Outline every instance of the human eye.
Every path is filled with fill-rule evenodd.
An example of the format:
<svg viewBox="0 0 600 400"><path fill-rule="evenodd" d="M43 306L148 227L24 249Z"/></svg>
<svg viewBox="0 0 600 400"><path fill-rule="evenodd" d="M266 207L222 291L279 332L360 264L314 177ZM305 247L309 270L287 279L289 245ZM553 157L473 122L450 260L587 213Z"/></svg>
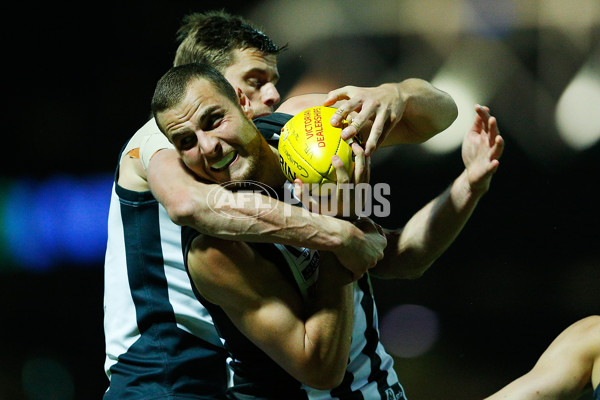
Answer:
<svg viewBox="0 0 600 400"><path fill-rule="evenodd" d="M209 130L216 129L220 124L223 119L223 115L224 116L222 112L218 112L210 115L205 124L205 130Z"/></svg>
<svg viewBox="0 0 600 400"><path fill-rule="evenodd" d="M255 78L247 78L246 80L246 84L250 86L250 87L257 88L259 87L261 83L260 83L259 79Z"/></svg>
<svg viewBox="0 0 600 400"><path fill-rule="evenodd" d="M196 137L195 135L185 135L179 139L177 146L180 150L186 150L194 146L195 145Z"/></svg>

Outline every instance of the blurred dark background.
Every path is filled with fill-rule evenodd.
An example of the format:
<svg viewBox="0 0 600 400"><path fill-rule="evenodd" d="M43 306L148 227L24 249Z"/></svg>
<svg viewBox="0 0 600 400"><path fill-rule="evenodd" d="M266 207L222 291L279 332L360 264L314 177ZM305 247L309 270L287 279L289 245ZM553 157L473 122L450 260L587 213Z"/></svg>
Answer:
<svg viewBox="0 0 600 400"><path fill-rule="evenodd" d="M444 190L463 169L459 144L474 115L473 104L487 104L497 118L507 145L494 181L458 240L421 279L410 281L374 281L384 340L396 357L397 370L410 400L483 398L530 369L551 340L574 321L599 312L600 256L597 249L599 216L597 196L600 125L600 4L597 0L459 1L448 0L314 1L281 2L273 1L222 2L218 7L247 16L280 44L289 43L289 49L279 57L282 97L309 91L326 91L347 84L367 86L414 77L424 78L454 96L461 114L452 127L427 144L379 151L374 160L373 180L391 184L392 215L378 220L385 226L399 226L428 201ZM112 1L64 5L56 3L21 3L3 7L3 129L8 140L0 182L0 319L0 400L99 399L108 384L103 371L104 347L102 324L103 260L111 179L121 145L146 121L155 81L170 67L176 47L175 32L185 13L215 8L215 2L195 1L128 3Z"/></svg>

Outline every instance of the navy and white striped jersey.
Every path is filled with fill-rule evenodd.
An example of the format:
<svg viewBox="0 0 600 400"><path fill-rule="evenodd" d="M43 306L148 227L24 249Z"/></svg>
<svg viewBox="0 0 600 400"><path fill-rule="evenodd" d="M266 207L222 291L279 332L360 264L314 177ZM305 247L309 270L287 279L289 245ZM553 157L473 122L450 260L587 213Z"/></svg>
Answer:
<svg viewBox="0 0 600 400"><path fill-rule="evenodd" d="M111 383L103 399L147 400L158 399L221 399L227 386L226 351L207 310L196 298L193 286L185 269L183 251L185 229L174 224L150 192L134 192L116 185L117 171L111 197L108 226L109 233L105 264L104 322L106 346L105 371ZM295 393L304 398L330 398L339 392L343 398L365 398L404 399L403 392L393 371L391 358L384 352L378 339L377 318L369 283L366 279L355 287L355 327L348 371L342 385L332 392L317 391L304 387L298 388L299 383L294 380ZM318 274L314 258L318 252L275 245L266 245L283 260L291 279L306 279L306 289ZM275 113L271 118L266 117L256 123L269 142L276 145L278 131L290 116ZM240 380L237 376L237 397L242 398ZM140 130L153 129L154 124L149 122ZM295 259L295 276L289 267ZM271 377L269 383L277 382ZM231 365L236 368L236 360Z"/></svg>
<svg viewBox="0 0 600 400"><path fill-rule="evenodd" d="M125 189L117 184L118 172L117 168L110 201L107 248L105 258L104 323L106 348L105 371L110 381L104 400L197 399L223 397L228 380L225 351L208 312L195 296L184 265L182 242L182 229L171 221L166 211L149 192L138 192ZM131 149L138 148L142 163L146 168L151 156L159 149L172 147L158 128L154 119L150 119L128 142L119 157L119 162ZM261 118L256 126L269 142L276 145L279 131L289 117L281 114Z"/></svg>
<svg viewBox="0 0 600 400"><path fill-rule="evenodd" d="M234 374L232 387L228 389L228 397L234 399L342 399L366 399L405 400L404 391L393 368L393 359L384 349L379 339L378 320L377 312L368 274L354 284L354 322L351 346L346 374L341 384L333 390L318 390L302 384L285 371L240 332L229 319L221 308L207 301L195 290L197 297L208 309L231 357L230 366ZM299 295L305 295L318 275L318 252L296 247L261 243L251 244L261 255L275 264L281 273L289 279L296 281ZM185 241L190 245L195 235L193 234Z"/></svg>
<svg viewBox="0 0 600 400"><path fill-rule="evenodd" d="M165 210L153 197L150 192L133 192L114 184L109 215L109 230L105 266L104 322L106 346L105 370L110 380L110 386L105 395L105 399L142 399L217 398L222 395L227 383L227 374L225 353L208 312L195 298L183 262L181 228L170 220Z"/></svg>

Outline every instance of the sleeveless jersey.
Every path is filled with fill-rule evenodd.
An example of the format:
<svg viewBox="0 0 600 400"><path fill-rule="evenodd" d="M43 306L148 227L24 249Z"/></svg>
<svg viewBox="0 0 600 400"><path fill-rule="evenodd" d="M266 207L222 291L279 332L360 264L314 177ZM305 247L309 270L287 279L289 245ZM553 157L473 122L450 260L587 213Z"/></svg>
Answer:
<svg viewBox="0 0 600 400"><path fill-rule="evenodd" d="M149 192L136 192L125 189L116 184L118 175L117 169L110 203L105 271L104 321L106 345L105 371L111 383L103 399L147 400L156 399L220 399L227 384L225 364L226 353L208 312L197 299L185 268L182 250L182 229L171 221L165 210ZM347 393L346 387L353 391L351 398L359 398L370 387L383 387L377 393L385 393L384 399L403 399L401 386L395 383L384 389L385 381L395 380L389 356L377 357L377 353L381 351L376 326L376 311L368 312L372 297L362 290L355 293L355 302L364 303L366 310L360 323L365 337L356 339L353 335L351 360L362 372L369 371L366 385L347 373L343 383L338 390ZM314 268L314 253L304 249L281 249L280 245L270 245L270 249L279 249L281 257L288 255L286 263L296 258L296 280L301 276L307 277L306 288L318 273L309 274L305 267ZM291 116L279 114L257 119L255 124L270 143L276 145L281 127ZM154 135L162 135L159 131L147 132L156 126L150 120L132 139L142 134L146 143L162 140ZM299 393L316 399L320 392L303 387ZM154 152L143 152L147 161ZM370 367L355 360L367 359ZM373 323L376 330L368 332ZM367 281L361 284L369 288Z"/></svg>
<svg viewBox="0 0 600 400"><path fill-rule="evenodd" d="M104 323L106 346L105 371L110 380L110 386L103 399L139 399L220 398L227 384L227 374L224 351L209 314L195 299L183 262L181 228L172 222L164 209L149 192L136 192L127 190L114 183L109 212L107 247L105 265Z"/></svg>
<svg viewBox="0 0 600 400"><path fill-rule="evenodd" d="M110 381L104 400L171 399L221 398L227 385L226 353L208 312L196 298L184 266L181 227L173 223L164 209L149 192L131 191L117 185L118 167L111 195L108 224L108 238L105 259L104 324L106 348L105 372ZM172 147L151 118L128 142L119 156L119 161L132 149L139 148L140 160L146 168L150 158L159 149ZM279 124L271 122L278 117L263 117L259 129L266 139L276 144Z"/></svg>
<svg viewBox="0 0 600 400"><path fill-rule="evenodd" d="M594 391L594 395L593 399L596 400L600 400L600 385L598 385Z"/></svg>
<svg viewBox="0 0 600 400"><path fill-rule="evenodd" d="M338 387L331 390L318 390L302 384L290 375L241 333L229 319L221 308L205 299L194 289L195 294L210 312L221 337L230 354L230 367L234 373L233 386L228 389L228 396L232 399L293 399L364 399L407 400L393 368L393 359L384 349L379 339L378 318L369 278L367 274L354 285L354 321L351 346L347 368L343 381ZM250 243L262 256L274 263L280 272L288 279L296 282L299 295L304 296L310 295L310 288L317 278L319 264L318 251L292 246L261 243ZM199 233L185 229L189 235L186 239L186 253L193 239Z"/></svg>

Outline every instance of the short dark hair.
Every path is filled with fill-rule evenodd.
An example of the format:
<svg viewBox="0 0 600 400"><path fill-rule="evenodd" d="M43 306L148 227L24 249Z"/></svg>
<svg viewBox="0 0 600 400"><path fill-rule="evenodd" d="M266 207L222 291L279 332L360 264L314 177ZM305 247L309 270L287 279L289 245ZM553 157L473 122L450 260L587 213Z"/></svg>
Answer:
<svg viewBox="0 0 600 400"><path fill-rule="evenodd" d="M156 119L158 113L163 112L174 107L182 101L190 83L198 79L205 79L215 86L218 92L226 97L239 107L239 103L238 98L234 89L221 73L209 65L200 63L193 63L180 66L172 67L161 77L157 83L151 104L152 113Z"/></svg>
<svg viewBox="0 0 600 400"><path fill-rule="evenodd" d="M224 11L209 11L204 13L192 13L183 18L182 24L177 33L177 38L180 44L177 50L174 62L174 66L197 62L205 63L211 65L222 72L234 62L233 50L255 49L267 55L277 54L287 46L279 47L262 31L240 16L232 15Z"/></svg>

